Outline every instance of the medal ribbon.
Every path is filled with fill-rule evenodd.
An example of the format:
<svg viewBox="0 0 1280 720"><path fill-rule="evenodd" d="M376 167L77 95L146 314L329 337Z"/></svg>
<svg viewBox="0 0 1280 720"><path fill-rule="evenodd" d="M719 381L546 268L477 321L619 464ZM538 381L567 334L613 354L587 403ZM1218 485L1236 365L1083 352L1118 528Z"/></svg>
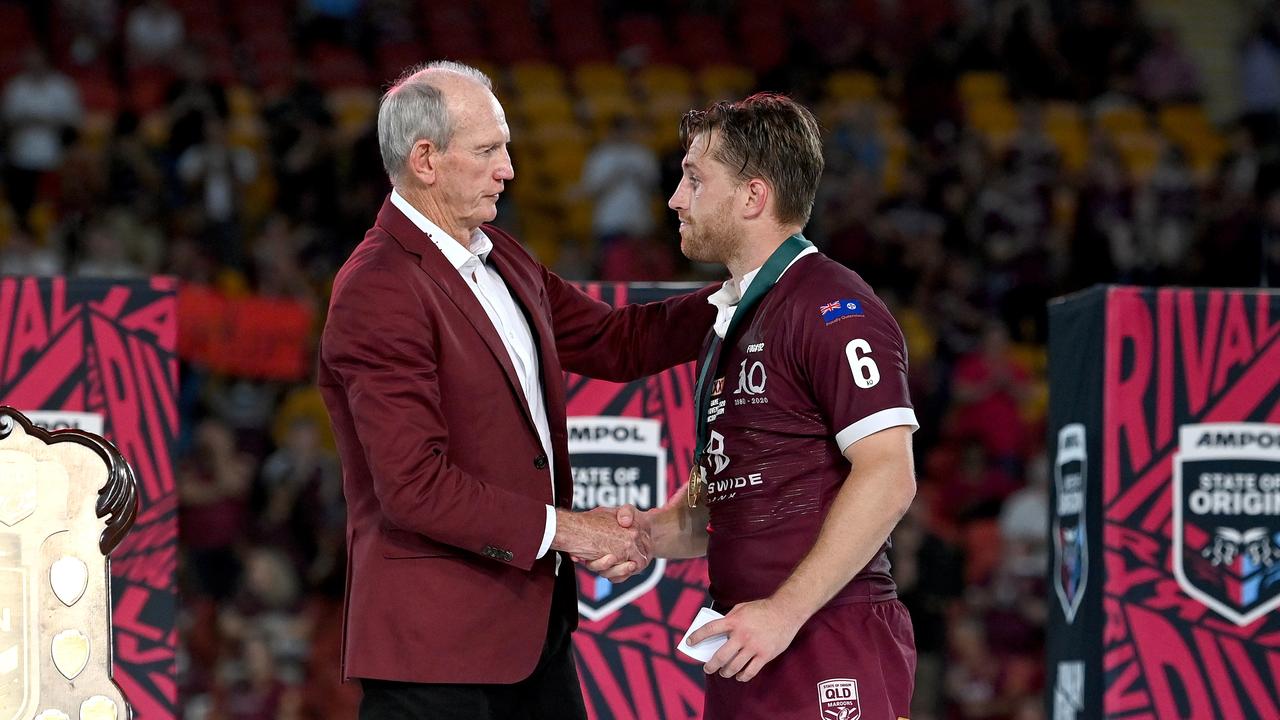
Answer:
<svg viewBox="0 0 1280 720"><path fill-rule="evenodd" d="M725 340L731 339L740 323L776 283L780 276L795 258L806 249L812 247L812 243L798 233L789 237L771 254L749 286L737 305L725 335ZM708 419L711 379L718 374L723 364L723 353L718 353L722 341L712 328L710 342L701 362L701 368L695 389L696 437L694 464L696 473L705 455L709 434ZM695 489L691 478L690 503L696 502Z"/></svg>

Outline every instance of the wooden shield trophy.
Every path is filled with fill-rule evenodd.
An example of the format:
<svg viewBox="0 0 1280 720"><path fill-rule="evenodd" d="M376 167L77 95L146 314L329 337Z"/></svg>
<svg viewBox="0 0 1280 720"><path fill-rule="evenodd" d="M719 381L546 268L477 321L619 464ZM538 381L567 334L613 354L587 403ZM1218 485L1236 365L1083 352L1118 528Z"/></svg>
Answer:
<svg viewBox="0 0 1280 720"><path fill-rule="evenodd" d="M43 431L14 409L0 406L0 720L129 720L133 713L112 677L112 648L109 555L133 525L137 510L137 487L131 470L115 447L97 435L77 430Z"/></svg>

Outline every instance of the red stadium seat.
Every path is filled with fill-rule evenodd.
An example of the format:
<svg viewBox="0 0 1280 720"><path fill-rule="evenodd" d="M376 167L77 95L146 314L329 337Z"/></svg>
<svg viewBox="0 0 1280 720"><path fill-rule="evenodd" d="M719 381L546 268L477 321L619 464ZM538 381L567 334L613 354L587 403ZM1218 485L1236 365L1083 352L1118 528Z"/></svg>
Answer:
<svg viewBox="0 0 1280 720"><path fill-rule="evenodd" d="M618 20L615 26L620 52L639 52L646 63L670 63L676 61L667 41L667 33L658 17L651 15L633 15L625 16Z"/></svg>
<svg viewBox="0 0 1280 720"><path fill-rule="evenodd" d="M311 53L311 70L318 85L327 89L333 89L351 87L368 87L371 83L369 70L362 57L351 48L323 44L317 46Z"/></svg>
<svg viewBox="0 0 1280 720"><path fill-rule="evenodd" d="M679 45L683 53L685 63L692 67L699 68L715 65L732 64L735 60L734 53L727 38L722 20L717 16L696 14L680 16L677 20L677 36Z"/></svg>

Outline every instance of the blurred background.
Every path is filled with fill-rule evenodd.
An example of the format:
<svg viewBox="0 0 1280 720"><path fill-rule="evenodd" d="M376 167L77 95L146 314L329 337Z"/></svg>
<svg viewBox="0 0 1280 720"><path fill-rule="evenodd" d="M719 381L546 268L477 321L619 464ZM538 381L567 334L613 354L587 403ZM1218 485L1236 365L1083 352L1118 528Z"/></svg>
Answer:
<svg viewBox="0 0 1280 720"><path fill-rule="evenodd" d="M436 57L463 60L489 72L511 123L516 177L502 198L498 224L517 233L547 265L573 280L718 281L721 270L683 261L665 202L679 175L678 118L686 109L760 90L786 91L816 110L825 131L827 170L807 234L825 253L861 273L891 306L908 339L914 401L923 424L915 439L920 495L895 535L894 571L915 623L920 653L916 720L1042 718L1048 477L1044 445L1046 300L1099 282L1257 287L1280 278L1280 3L1255 0L719 0L630 3L605 0L61 0L0 2L0 163L0 273L120 278L168 274L224 297L280 300L310 312L315 343L332 275L369 226L388 189L373 127L380 91L409 65ZM359 690L338 683L344 521L339 470L321 401L309 381L268 383L191 361L181 367L179 681L187 718L239 719L352 717Z"/></svg>

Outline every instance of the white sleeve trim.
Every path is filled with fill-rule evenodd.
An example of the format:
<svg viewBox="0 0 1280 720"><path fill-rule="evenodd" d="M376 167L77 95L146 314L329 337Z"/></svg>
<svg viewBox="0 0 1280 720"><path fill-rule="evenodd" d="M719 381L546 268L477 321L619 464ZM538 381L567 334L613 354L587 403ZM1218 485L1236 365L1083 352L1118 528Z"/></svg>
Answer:
<svg viewBox="0 0 1280 720"><path fill-rule="evenodd" d="M546 520L545 524L544 535L536 557L538 559L543 558L549 550L557 528L557 522L556 513L554 507L550 505L546 505Z"/></svg>
<svg viewBox="0 0 1280 720"><path fill-rule="evenodd" d="M919 426L913 409L908 407L897 407L878 411L853 423L837 433L835 439L842 453L852 444L868 436L885 429L892 427L905 425L910 427L912 432L918 431Z"/></svg>

